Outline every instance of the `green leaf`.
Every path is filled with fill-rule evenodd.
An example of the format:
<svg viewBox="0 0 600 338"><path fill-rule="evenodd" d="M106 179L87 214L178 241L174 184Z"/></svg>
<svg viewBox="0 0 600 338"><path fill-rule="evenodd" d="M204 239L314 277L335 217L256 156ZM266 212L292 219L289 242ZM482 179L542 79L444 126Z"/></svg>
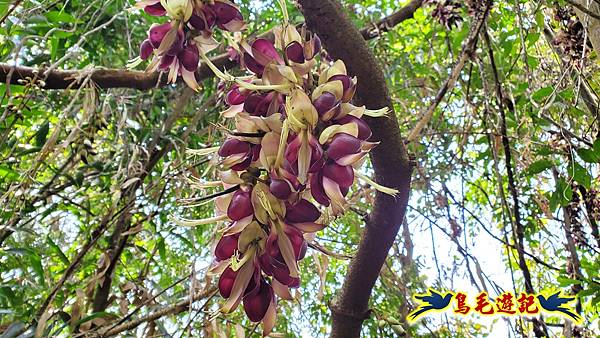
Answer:
<svg viewBox="0 0 600 338"><path fill-rule="evenodd" d="M577 284L581 284L581 281L562 276L558 276L560 277L557 277L557 281L561 287L565 287L571 285Z"/></svg>
<svg viewBox="0 0 600 338"><path fill-rule="evenodd" d="M47 243L48 243L55 253L64 264L68 266L70 263L69 259L67 257L57 244L48 236L47 239Z"/></svg>
<svg viewBox="0 0 600 338"><path fill-rule="evenodd" d="M581 148L576 150L580 158L584 161L588 163L596 163L600 162L600 152L597 152L591 149L587 149Z"/></svg>
<svg viewBox="0 0 600 338"><path fill-rule="evenodd" d="M5 178L10 181L15 181L19 178L19 174L18 173L7 166L5 165L0 165L0 178Z"/></svg>
<svg viewBox="0 0 600 338"><path fill-rule="evenodd" d="M538 90L534 93L533 92L532 97L535 101L539 102L541 101L550 95L554 90L555 89L551 86L547 86L549 87L545 87Z"/></svg>
<svg viewBox="0 0 600 338"><path fill-rule="evenodd" d="M30 254L29 259L31 266L36 274L38 275L41 286L45 286L45 282L44 271L41 260L41 257L36 254L35 255L31 255Z"/></svg>
<svg viewBox="0 0 600 338"><path fill-rule="evenodd" d="M596 139L593 145L593 150L600 158L600 137Z"/></svg>
<svg viewBox="0 0 600 338"><path fill-rule="evenodd" d="M53 23L73 23L77 22L77 19L71 15L67 13L60 11L50 11L45 14L45 15L48 20L49 21Z"/></svg>
<svg viewBox="0 0 600 338"><path fill-rule="evenodd" d="M569 166L569 173L575 181L583 186L587 189L591 188L592 177L591 176L586 169L576 162L574 162L572 166Z"/></svg>
<svg viewBox="0 0 600 338"><path fill-rule="evenodd" d="M37 147L42 147L46 142L47 136L49 132L49 121L46 121L43 125L42 124L36 134L35 141L37 143L35 143Z"/></svg>
<svg viewBox="0 0 600 338"><path fill-rule="evenodd" d="M533 163L526 169L525 174L529 176L537 174L542 172L547 169L552 167L554 164L553 160L543 159L537 161Z"/></svg>
<svg viewBox="0 0 600 338"><path fill-rule="evenodd" d="M572 196L572 190L569 184L562 178L560 178L557 183L556 190L554 191L550 200L550 205L553 211L559 206L565 206L569 204L571 200Z"/></svg>
<svg viewBox="0 0 600 338"><path fill-rule="evenodd" d="M166 259L166 251L164 239L163 237L160 237L157 242L156 244L158 248L159 254L161 258L161 260L165 261Z"/></svg>

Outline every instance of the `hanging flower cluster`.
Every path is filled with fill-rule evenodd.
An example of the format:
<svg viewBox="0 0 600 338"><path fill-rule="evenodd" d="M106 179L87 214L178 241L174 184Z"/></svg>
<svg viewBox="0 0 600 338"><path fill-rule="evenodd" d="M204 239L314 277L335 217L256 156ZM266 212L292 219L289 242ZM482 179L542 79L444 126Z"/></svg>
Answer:
<svg viewBox="0 0 600 338"><path fill-rule="evenodd" d="M211 271L220 275L218 285L221 296L226 299L220 311L229 314L241 303L250 321L262 322L265 336L270 332L275 322L277 298L291 300L290 289L300 287L300 275L298 262L304 258L308 241L314 233L324 228L329 217L341 214L347 206L346 197L357 176L385 193L396 194L395 190L379 186L357 171L366 155L376 144L369 141L372 133L362 116L382 117L387 113L387 109L371 110L351 104L357 84L356 79L349 76L343 61L329 62L319 59L321 46L319 38L289 25L274 30L275 42L265 39L257 39L251 44L243 43L239 46L233 46L242 66L253 74L249 77L235 78L220 71L205 56L201 55L218 77L232 84L225 96L226 109L221 115L232 120L235 127L220 147L211 150L218 154L221 182L228 193L216 199L216 217L210 220L226 220L227 224L215 249L216 262ZM205 154L211 151L201 150L190 153Z"/></svg>
<svg viewBox="0 0 600 338"><path fill-rule="evenodd" d="M194 74L199 67L200 53L204 54L217 47L219 43L212 37L215 28L230 32L241 31L244 27L243 16L233 2L226 0L143 0L136 3L136 7L143 9L148 14L154 16L168 16L170 20L163 24L154 24L150 27L147 39L141 43L139 57L129 66L135 66L143 60L152 59L146 71L162 71L168 73L168 81L174 83L180 75L191 88L197 89L198 85Z"/></svg>

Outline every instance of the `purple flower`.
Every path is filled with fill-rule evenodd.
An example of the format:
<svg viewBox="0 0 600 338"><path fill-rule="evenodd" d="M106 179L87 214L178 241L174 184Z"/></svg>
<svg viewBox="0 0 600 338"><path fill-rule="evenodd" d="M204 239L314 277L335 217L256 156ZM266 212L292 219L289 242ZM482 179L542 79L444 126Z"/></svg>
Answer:
<svg viewBox="0 0 600 338"><path fill-rule="evenodd" d="M245 46L245 51L242 58L245 67L260 77L262 75L266 65L272 62L282 65L284 63L283 59L275 47L272 41L260 38L254 41L252 46Z"/></svg>
<svg viewBox="0 0 600 338"><path fill-rule="evenodd" d="M205 5L200 6L195 8L189 20L189 24L194 28L199 31L206 33L211 33L216 21L216 16L213 10L209 6Z"/></svg>
<svg viewBox="0 0 600 338"><path fill-rule="evenodd" d="M167 12L165 8L162 5L160 0L143 0L138 2L137 2L135 6L139 8L143 8L144 11L148 14L154 16L164 16Z"/></svg>
<svg viewBox="0 0 600 338"><path fill-rule="evenodd" d="M252 93L247 96L244 103L244 111L248 112L250 115L257 116L269 116L275 113L281 112L284 110L283 105L283 98L277 91L272 91L267 93Z"/></svg>
<svg viewBox="0 0 600 338"><path fill-rule="evenodd" d="M228 138L223 144L218 151L218 155L225 158L221 162L224 166L236 171L242 171L248 168L252 162L256 161L259 158L261 146L260 144L254 144L233 138Z"/></svg>
<svg viewBox="0 0 600 338"><path fill-rule="evenodd" d="M288 59L293 62L301 64L311 60L318 54L321 48L321 41L315 34L311 39L302 43L298 41L293 41L288 44L285 49L285 53Z"/></svg>
<svg viewBox="0 0 600 338"><path fill-rule="evenodd" d="M243 16L239 10L232 2L225 0L215 0L214 4L210 5L210 9L214 12L216 25L220 28L227 31L234 32L242 30L244 26Z"/></svg>
<svg viewBox="0 0 600 338"><path fill-rule="evenodd" d="M254 292L246 294L243 298L243 302L244 310L249 319L253 322L258 322L262 321L266 314L270 306L274 299L274 293L272 287L266 281L262 276Z"/></svg>
<svg viewBox="0 0 600 338"><path fill-rule="evenodd" d="M236 234L224 236L220 239L215 249L215 254L217 261L221 261L229 258L233 256L233 255L237 249L238 245L239 233Z"/></svg>
<svg viewBox="0 0 600 338"><path fill-rule="evenodd" d="M299 160L301 159L303 146L303 136L302 138L300 134L293 136L286 149L284 155L285 160L284 163L284 169L295 176L300 176L304 173L300 172L301 168L299 168ZM308 140L305 144L309 147L305 150L307 161L306 160L307 171L303 174L313 173L319 170L323 163L323 151L317 140L312 134L308 134Z"/></svg>
<svg viewBox="0 0 600 338"><path fill-rule="evenodd" d="M251 191L245 191L242 187L234 193L228 208L227 211L227 215L231 220L236 221L240 220L253 214L254 211L251 200Z"/></svg>

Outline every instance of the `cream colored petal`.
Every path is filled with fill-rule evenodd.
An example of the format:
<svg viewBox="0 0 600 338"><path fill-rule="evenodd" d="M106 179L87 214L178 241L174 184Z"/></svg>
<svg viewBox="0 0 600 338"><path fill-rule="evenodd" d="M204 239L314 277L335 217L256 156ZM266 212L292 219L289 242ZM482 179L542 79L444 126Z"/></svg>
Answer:
<svg viewBox="0 0 600 338"><path fill-rule="evenodd" d="M319 144L325 144L331 140L336 134L341 133L346 133L355 137L358 137L358 125L354 123L349 123L342 125L332 125L324 129L319 138Z"/></svg>
<svg viewBox="0 0 600 338"><path fill-rule="evenodd" d="M285 262L289 269L290 273L290 277L295 278L299 278L299 273L297 263L295 257L294 250L291 242L287 234L283 231L278 231L277 242Z"/></svg>
<svg viewBox="0 0 600 338"><path fill-rule="evenodd" d="M326 177L323 177L323 183L324 191L331 201L331 206L333 215L337 215L343 212L345 208L346 203L347 203L344 197L341 192L338 184L332 180Z"/></svg>
<svg viewBox="0 0 600 338"><path fill-rule="evenodd" d="M247 286L249 282L252 277L254 270L254 264L252 260L249 260L239 269L231 291L230 297L227 300L223 305L221 309L224 313L229 313L235 309L239 303Z"/></svg>

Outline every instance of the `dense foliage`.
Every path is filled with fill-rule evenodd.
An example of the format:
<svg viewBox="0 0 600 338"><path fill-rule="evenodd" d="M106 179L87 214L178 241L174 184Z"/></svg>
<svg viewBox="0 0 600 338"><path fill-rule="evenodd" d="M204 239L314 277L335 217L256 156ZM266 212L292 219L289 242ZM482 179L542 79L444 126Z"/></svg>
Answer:
<svg viewBox="0 0 600 338"><path fill-rule="evenodd" d="M329 304L344 281L349 261L355 255L376 194L368 157L315 166L313 185L345 190L341 199L325 191L305 195L306 200L297 198L317 157L299 160L297 154L282 154L292 166L271 168L277 152L263 162L253 150L256 134L281 133L282 124L267 130L231 118L232 111L223 109L253 100L245 109L250 115L266 117L280 112L278 92L245 91L228 76L262 76L264 65L250 51L267 49L270 58L308 64L316 52L314 36L303 35L303 55L269 43L268 33L288 18L299 28L304 16L290 1L282 14L278 1L235 1L240 11L213 21L205 18L192 27L204 33L189 40L179 39L178 24L163 27L161 39L170 34L177 53L155 41L149 28L164 25L166 19L135 7L135 1L0 1L0 62L6 65L0 90L0 331L10 337L25 332L40 336L250 336L262 333L251 311L219 312L224 302L218 295L219 276L209 272L215 261L232 257L231 243L218 245L226 225L194 221L218 216L207 196L220 195L223 165L239 172L269 169L268 174L253 176L244 194L254 185L279 196L286 208L312 199L298 217L307 228L282 232L297 240L287 260L271 242L271 251L282 269L292 290L286 302L279 302L273 336L326 336L332 331ZM469 34L480 16L481 1L420 0L413 17L380 31L373 23L402 9L409 1L344 0L342 6L365 37L383 69L400 127L415 166L407 215L371 295L371 314L362 327L363 336L486 336L492 331L504 336L526 336L542 325L550 336L598 336L600 332L600 178L600 117L598 52L594 48L596 18L581 11L595 1L496 1L478 34ZM433 315L411 325L406 318L416 304L412 296L429 288L475 293L485 289L493 298L506 291L549 292L560 290L578 297L576 308L583 318L583 325L574 328L561 317L543 317L543 321ZM359 115L336 116L350 105L355 82L340 63L329 63L324 51L314 66L314 82L294 97L317 105L314 126L292 125L290 144L319 151L318 140L332 120L341 119L355 127L350 143L359 145L351 155L364 155L371 147ZM123 69L140 63L139 56L167 72L163 76L174 83L144 91L131 88L101 88L91 78L100 68ZM253 60L241 55L246 70L236 67L218 77L205 75L197 84L189 76L202 54L240 56L230 45L242 46ZM46 90L45 73L78 69L76 85L68 89ZM248 217L247 196L241 196L239 209L221 209L234 221ZM9 66L36 67L35 77L7 85L17 74ZM314 205L340 202L338 211L315 218ZM322 91L334 75L342 87ZM332 148L336 131L319 144ZM228 137L231 142L214 156L204 156L220 147ZM304 249L297 268L302 278L289 274ZM243 184L239 175L226 183ZM310 71L299 66L293 70L304 75Z"/></svg>

